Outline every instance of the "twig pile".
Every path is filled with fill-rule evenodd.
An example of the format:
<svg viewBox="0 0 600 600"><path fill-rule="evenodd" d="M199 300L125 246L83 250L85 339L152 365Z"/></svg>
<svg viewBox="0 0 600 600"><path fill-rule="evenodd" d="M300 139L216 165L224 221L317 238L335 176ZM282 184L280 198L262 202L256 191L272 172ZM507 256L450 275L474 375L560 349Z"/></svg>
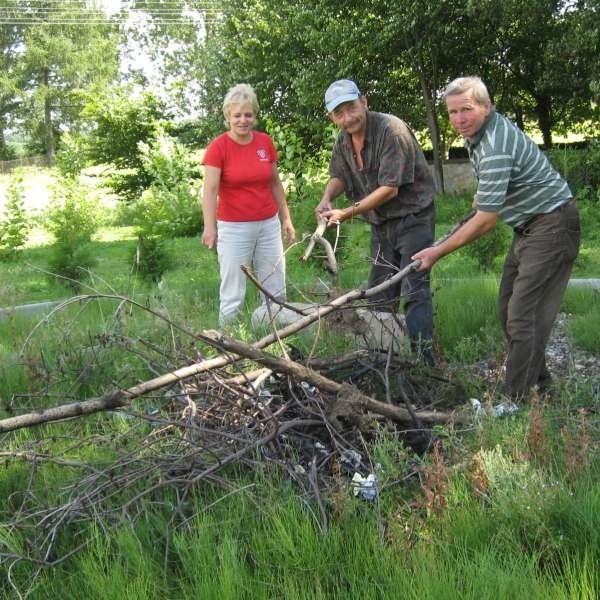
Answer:
<svg viewBox="0 0 600 600"><path fill-rule="evenodd" d="M375 471L366 444L383 427L395 427L406 443L424 452L432 442L431 425L466 421L452 409L465 401L461 389L434 372L423 369L393 353L360 351L320 360L298 357L281 341L350 302L374 295L379 288L354 290L319 307L295 323L249 345L211 331L196 335L186 331L159 313L126 298L99 295L69 300L69 304L103 300L118 301L113 330L90 338L89 347L74 349L67 339L59 370L39 375L45 391L37 397L50 399L51 382L70 370L65 357L69 351L85 363L78 378L88 377L105 356L115 362L115 350L134 357L154 378L125 389L115 389L99 397L0 419L0 432L6 432L4 448L10 448L10 430L67 420L73 422L72 445L48 443L46 438L0 454L3 464L25 462L30 469L26 477L20 477L20 487L6 497L3 519L6 533L0 545L0 561L7 565L10 583L20 596L10 574L22 561L31 561L39 570L62 562L88 542L72 547L72 539L91 539L82 533L88 525L109 529L141 518L150 507L164 507L171 515L169 529L189 522L195 514L191 497L205 486L218 486L234 494L270 465L297 483L304 497L317 502L320 527L327 528L326 493L341 475L367 475ZM124 336L118 333L125 304L148 311L168 324L170 340L185 333L190 356L183 356L179 345L171 366L186 365L164 374L170 352L149 340ZM38 474L46 485L45 463L52 463L56 489L40 492ZM93 435L79 417L98 414ZM218 355L206 358L200 343L218 350ZM278 341L281 357L262 349ZM401 271L385 285L406 274ZM55 456L47 449L61 447Z"/></svg>

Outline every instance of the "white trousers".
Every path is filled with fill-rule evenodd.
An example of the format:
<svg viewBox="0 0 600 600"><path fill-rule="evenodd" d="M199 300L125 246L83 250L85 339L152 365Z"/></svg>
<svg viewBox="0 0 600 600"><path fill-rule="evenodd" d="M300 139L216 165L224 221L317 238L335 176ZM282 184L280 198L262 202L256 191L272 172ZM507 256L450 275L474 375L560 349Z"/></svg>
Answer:
<svg viewBox="0 0 600 600"><path fill-rule="evenodd" d="M246 277L241 270L242 265L250 266L257 279L268 292L278 299L285 299L285 263L279 217L276 215L269 219L260 221L240 222L218 221L217 251L220 270L220 299L219 322L223 324L235 319L241 309L246 289ZM261 294L263 302L266 298Z"/></svg>

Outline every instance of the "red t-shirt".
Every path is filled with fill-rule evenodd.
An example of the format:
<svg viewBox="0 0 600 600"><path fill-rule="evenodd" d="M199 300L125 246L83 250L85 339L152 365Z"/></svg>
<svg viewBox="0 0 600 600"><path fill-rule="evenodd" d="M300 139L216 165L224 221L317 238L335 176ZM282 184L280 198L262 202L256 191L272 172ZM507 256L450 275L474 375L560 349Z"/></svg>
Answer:
<svg viewBox="0 0 600 600"><path fill-rule="evenodd" d="M249 144L243 145L236 142L225 133L217 137L208 145L203 160L203 164L221 169L217 215L217 220L239 222L265 220L277 214L278 208L272 192L272 166L277 160L277 153L270 136L262 132L253 131L253 139Z"/></svg>

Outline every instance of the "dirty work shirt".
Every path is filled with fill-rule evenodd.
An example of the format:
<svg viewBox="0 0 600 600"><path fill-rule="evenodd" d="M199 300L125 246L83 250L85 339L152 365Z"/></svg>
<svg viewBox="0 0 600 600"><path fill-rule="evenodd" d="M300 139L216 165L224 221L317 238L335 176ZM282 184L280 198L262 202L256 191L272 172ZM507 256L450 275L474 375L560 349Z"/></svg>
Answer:
<svg viewBox="0 0 600 600"><path fill-rule="evenodd" d="M207 148L202 163L221 169L221 175L218 193L217 216L218 221L243 222L266 220L277 214L278 208L272 190L273 163L277 162L277 153L270 136L262 132L254 131L252 141L248 144L239 144L225 133L214 139Z"/></svg>
<svg viewBox="0 0 600 600"><path fill-rule="evenodd" d="M572 195L567 183L552 166L539 147L515 125L501 114L493 111L487 121L472 141L466 140L465 144L477 179L477 209L486 212L495 212L506 223L512 227L523 225L537 215L550 213L568 202Z"/></svg>
<svg viewBox="0 0 600 600"><path fill-rule="evenodd" d="M389 220L420 212L432 203L435 192L435 184L423 153L410 128L400 119L392 115L368 111L365 143L362 151L363 169L357 167L350 135L341 131L334 146L329 171L330 176L343 181L347 197L354 202L359 201L380 186L398 187L398 195L380 206L361 215L371 224L377 225Z"/></svg>

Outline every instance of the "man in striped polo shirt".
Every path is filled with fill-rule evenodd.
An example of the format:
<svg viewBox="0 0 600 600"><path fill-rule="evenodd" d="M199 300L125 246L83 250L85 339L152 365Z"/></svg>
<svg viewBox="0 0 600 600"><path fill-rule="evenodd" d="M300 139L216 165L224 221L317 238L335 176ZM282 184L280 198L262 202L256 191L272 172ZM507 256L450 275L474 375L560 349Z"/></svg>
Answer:
<svg viewBox="0 0 600 600"><path fill-rule="evenodd" d="M477 189L474 201L475 215L442 244L419 251L411 258L422 261L419 270L429 270L437 260L491 231L500 219L513 228L514 234L511 247L505 261L499 293L499 313L508 344L505 392L515 399L522 399L535 384L542 390L548 387L550 377L545 360L545 348L579 248L580 238L579 215L569 187L535 144L513 123L495 111L484 83L478 77L463 77L454 80L447 87L444 94L451 124L463 136L477 180Z"/></svg>

